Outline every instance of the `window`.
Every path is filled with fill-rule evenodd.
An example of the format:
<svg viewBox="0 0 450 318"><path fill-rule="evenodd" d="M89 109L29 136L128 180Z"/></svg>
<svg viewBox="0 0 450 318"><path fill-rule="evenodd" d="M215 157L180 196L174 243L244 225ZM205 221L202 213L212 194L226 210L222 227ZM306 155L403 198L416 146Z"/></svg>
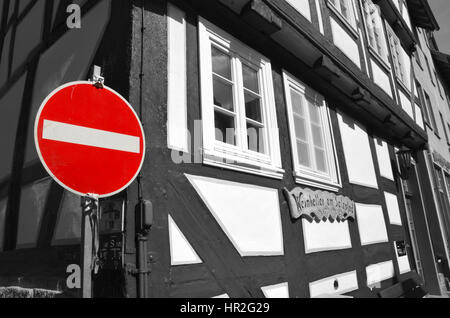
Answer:
<svg viewBox="0 0 450 318"><path fill-rule="evenodd" d="M440 117L441 121L445 136L447 144L450 144L450 142L448 134L446 125L442 113L440 113Z"/></svg>
<svg viewBox="0 0 450 318"><path fill-rule="evenodd" d="M291 5L304 16L309 20L311 21L311 12L310 7L309 0L287 0L287 2Z"/></svg>
<svg viewBox="0 0 450 318"><path fill-rule="evenodd" d="M396 76L400 82L404 85L409 89L411 85L410 72L411 74L411 67L409 57L401 45L398 37L394 34L393 30L389 26L388 34L391 51L392 59Z"/></svg>
<svg viewBox="0 0 450 318"><path fill-rule="evenodd" d="M355 14L353 10L353 0L328 0L328 1L331 5L332 10L336 11L340 17L342 17L352 28L356 28L356 23Z"/></svg>
<svg viewBox="0 0 450 318"><path fill-rule="evenodd" d="M423 113L425 123L430 124L430 114L428 108L425 101L424 102L423 91L421 85L416 80L416 87L417 93Z"/></svg>
<svg viewBox="0 0 450 318"><path fill-rule="evenodd" d="M432 127L432 128L437 136L439 133L436 121L434 114L434 111L432 105L431 100L428 94L427 93L423 93L425 94L425 103L430 119Z"/></svg>
<svg viewBox="0 0 450 318"><path fill-rule="evenodd" d="M383 61L387 61L388 57L386 39L384 34L384 30L382 21L378 6L374 5L371 0L363 0L365 22L366 26L366 31L370 48L379 56L381 57Z"/></svg>
<svg viewBox="0 0 450 318"><path fill-rule="evenodd" d="M282 175L279 141L272 77L271 64L267 59L244 45L229 35L201 18L199 23L200 41L201 90L202 100L204 163L281 179Z"/></svg>
<svg viewBox="0 0 450 318"><path fill-rule="evenodd" d="M433 76L433 73L432 73L430 64L428 59L424 54L425 63L427 67L430 78L433 84L434 86L435 84L435 80Z"/></svg>
<svg viewBox="0 0 450 318"><path fill-rule="evenodd" d="M324 188L324 183L331 190L336 190L340 185L340 180L329 116L329 113L324 98L287 73L284 73L284 81L292 147L295 174L299 183Z"/></svg>

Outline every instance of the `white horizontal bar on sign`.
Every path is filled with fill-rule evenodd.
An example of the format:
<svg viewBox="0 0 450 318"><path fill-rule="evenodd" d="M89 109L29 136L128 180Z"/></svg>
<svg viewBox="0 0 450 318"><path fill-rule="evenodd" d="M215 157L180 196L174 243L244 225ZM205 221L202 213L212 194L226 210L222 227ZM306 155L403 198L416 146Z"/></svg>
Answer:
<svg viewBox="0 0 450 318"><path fill-rule="evenodd" d="M87 146L120 151L134 153L140 153L140 138L135 136L126 135L107 131L78 126L54 121L48 120L44 120L42 139Z"/></svg>

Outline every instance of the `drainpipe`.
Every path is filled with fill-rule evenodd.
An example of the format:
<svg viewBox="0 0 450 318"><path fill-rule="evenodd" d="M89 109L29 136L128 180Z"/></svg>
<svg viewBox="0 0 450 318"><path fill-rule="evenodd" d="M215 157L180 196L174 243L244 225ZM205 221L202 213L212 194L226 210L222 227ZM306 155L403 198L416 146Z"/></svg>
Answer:
<svg viewBox="0 0 450 318"><path fill-rule="evenodd" d="M148 298L149 286L149 277L150 271L148 265L148 237L153 221L153 210L151 202L143 200L142 181L142 177L140 173L137 178L138 194L138 203L135 210L136 241L137 249L137 266L135 273L138 278L138 298ZM141 0L141 41L140 72L139 76L140 80L139 95L139 115L141 122L144 128L143 115L143 93L144 61L144 30L145 32L144 19L145 1Z"/></svg>

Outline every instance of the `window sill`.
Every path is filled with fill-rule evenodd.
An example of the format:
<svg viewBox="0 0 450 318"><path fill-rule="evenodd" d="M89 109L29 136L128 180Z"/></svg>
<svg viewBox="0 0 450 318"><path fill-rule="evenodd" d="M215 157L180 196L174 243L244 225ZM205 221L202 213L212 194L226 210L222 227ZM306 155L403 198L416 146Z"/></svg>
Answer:
<svg viewBox="0 0 450 318"><path fill-rule="evenodd" d="M403 90L409 94L411 94L411 90L409 89L408 88L404 82L397 76L396 75L396 79L398 84Z"/></svg>
<svg viewBox="0 0 450 318"><path fill-rule="evenodd" d="M295 180L297 184L311 187L326 191L329 191L337 193L338 192L342 189L342 185L337 183L329 182L322 180L301 177L302 173L298 172L294 173Z"/></svg>
<svg viewBox="0 0 450 318"><path fill-rule="evenodd" d="M268 165L255 162L251 162L235 161L231 163L226 161L230 160L216 155L205 155L203 160L203 164L206 165L229 170L265 177L278 180L283 180L285 171L283 169Z"/></svg>
<svg viewBox="0 0 450 318"><path fill-rule="evenodd" d="M333 12L335 16L339 18L339 19L346 27L350 33L351 33L355 40L359 39L359 36L356 25L352 25L352 23L347 20L329 0L327 2L327 4L328 8Z"/></svg>
<svg viewBox="0 0 450 318"><path fill-rule="evenodd" d="M377 61L385 70L385 71L390 73L391 72L391 68L386 60L384 59L369 45L368 47L369 51L370 52L372 57L374 57Z"/></svg>

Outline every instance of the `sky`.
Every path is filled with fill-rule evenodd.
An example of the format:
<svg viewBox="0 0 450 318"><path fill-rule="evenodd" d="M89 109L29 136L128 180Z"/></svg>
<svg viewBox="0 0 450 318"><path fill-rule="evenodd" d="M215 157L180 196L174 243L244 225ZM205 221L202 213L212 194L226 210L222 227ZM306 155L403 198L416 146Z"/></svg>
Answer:
<svg viewBox="0 0 450 318"><path fill-rule="evenodd" d="M450 0L428 0L441 28L441 30L435 33L436 40L437 40L440 51L445 53L450 54Z"/></svg>

